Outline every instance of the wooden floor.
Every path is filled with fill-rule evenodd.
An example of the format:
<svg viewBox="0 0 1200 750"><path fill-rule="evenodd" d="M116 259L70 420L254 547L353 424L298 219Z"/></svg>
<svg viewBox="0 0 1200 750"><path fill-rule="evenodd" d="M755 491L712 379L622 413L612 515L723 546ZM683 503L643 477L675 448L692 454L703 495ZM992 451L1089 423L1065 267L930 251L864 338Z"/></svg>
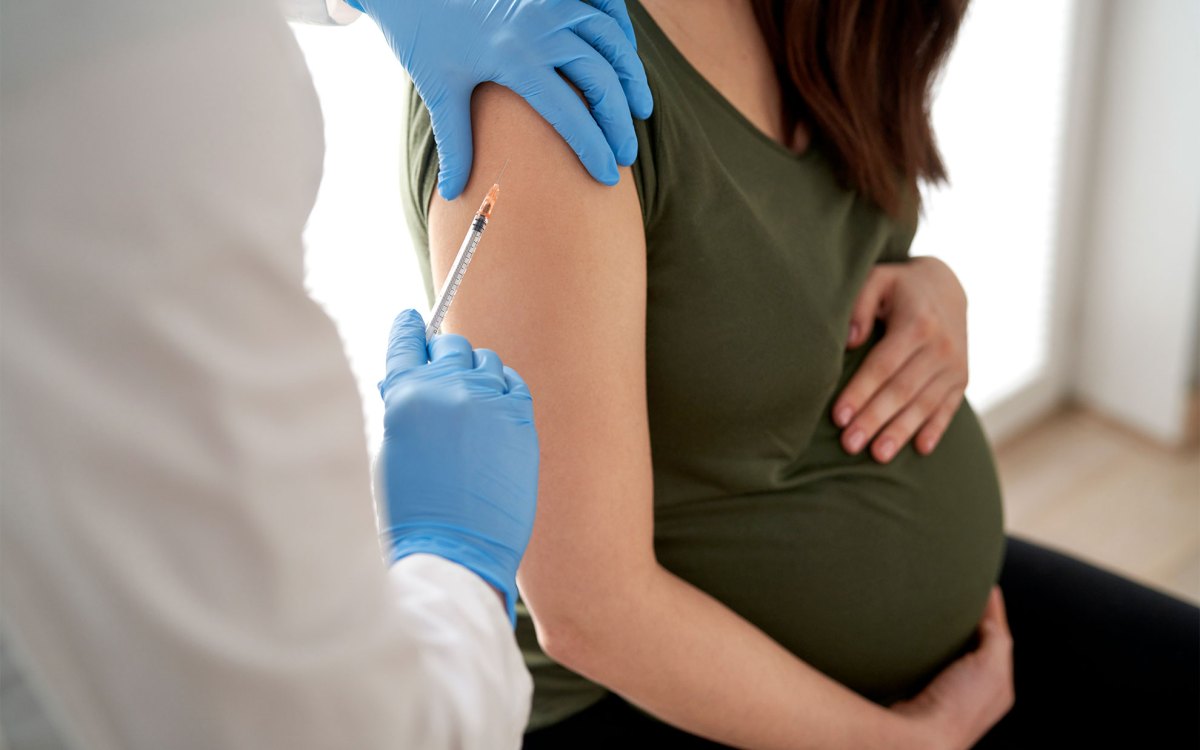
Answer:
<svg viewBox="0 0 1200 750"><path fill-rule="evenodd" d="M1031 429L997 446L997 456L1005 497L1006 524L1008 531L1069 553L1185 599L1200 604L1200 443L1193 436L1187 447L1173 451L1079 408L1069 408L1053 415Z"/></svg>

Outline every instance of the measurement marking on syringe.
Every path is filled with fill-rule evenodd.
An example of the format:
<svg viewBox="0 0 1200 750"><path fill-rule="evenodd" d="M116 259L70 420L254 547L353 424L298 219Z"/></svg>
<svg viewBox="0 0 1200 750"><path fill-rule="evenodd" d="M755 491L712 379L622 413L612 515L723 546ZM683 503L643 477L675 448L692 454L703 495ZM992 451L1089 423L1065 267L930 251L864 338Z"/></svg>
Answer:
<svg viewBox="0 0 1200 750"><path fill-rule="evenodd" d="M447 276L435 304L432 317L426 329L427 341L438 333L450 306L455 297L473 257L497 200L499 188L499 174L496 182L489 190L473 220L456 256L450 272ZM507 160L499 173L502 175L507 164Z"/></svg>

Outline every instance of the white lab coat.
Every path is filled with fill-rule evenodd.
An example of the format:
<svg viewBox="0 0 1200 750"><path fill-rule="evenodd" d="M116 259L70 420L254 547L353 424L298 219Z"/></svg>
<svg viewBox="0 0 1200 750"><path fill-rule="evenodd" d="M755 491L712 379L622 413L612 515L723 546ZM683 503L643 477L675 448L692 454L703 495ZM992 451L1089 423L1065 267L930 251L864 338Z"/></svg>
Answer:
<svg viewBox="0 0 1200 750"><path fill-rule="evenodd" d="M516 748L528 714L531 686L498 595L472 572L437 557L413 556L386 570L376 537L361 409L336 330L304 290L301 233L321 176L322 130L317 101L294 38L271 0L3 1L0 47L3 99L0 109L0 455L0 607L4 629L42 704L70 745L106 750L216 748Z"/></svg>

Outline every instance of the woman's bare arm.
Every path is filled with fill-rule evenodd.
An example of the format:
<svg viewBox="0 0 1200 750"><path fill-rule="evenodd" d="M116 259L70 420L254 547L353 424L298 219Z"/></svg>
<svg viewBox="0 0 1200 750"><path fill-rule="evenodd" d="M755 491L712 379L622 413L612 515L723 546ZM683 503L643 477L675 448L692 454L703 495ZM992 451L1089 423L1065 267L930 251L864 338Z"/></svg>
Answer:
<svg viewBox="0 0 1200 750"><path fill-rule="evenodd" d="M657 565L653 549L652 480L645 382L646 249L640 208L628 168L615 188L594 183L555 132L517 96L498 86L484 85L474 94L475 161L464 196L450 204L435 196L429 217L434 281L443 279L478 202L508 158L500 199L488 231L443 330L466 334L475 346L495 349L524 376L533 394L542 453L538 516L519 579L544 649L553 658L678 727L727 744L757 748L821 748L904 747L915 730L909 720L868 701L804 663L718 601Z"/></svg>

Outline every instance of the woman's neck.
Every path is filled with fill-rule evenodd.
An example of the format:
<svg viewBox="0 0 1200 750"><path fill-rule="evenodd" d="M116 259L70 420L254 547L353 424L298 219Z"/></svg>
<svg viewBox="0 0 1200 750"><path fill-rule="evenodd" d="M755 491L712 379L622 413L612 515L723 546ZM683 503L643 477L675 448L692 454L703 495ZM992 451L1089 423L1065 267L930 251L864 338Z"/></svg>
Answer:
<svg viewBox="0 0 1200 750"><path fill-rule="evenodd" d="M640 0L645 8L692 66L744 116L767 136L797 153L806 151L809 141L807 130L802 125L787 133L780 85L769 50L757 22L751 4L743 0L690 0L683 2L668 0Z"/></svg>

